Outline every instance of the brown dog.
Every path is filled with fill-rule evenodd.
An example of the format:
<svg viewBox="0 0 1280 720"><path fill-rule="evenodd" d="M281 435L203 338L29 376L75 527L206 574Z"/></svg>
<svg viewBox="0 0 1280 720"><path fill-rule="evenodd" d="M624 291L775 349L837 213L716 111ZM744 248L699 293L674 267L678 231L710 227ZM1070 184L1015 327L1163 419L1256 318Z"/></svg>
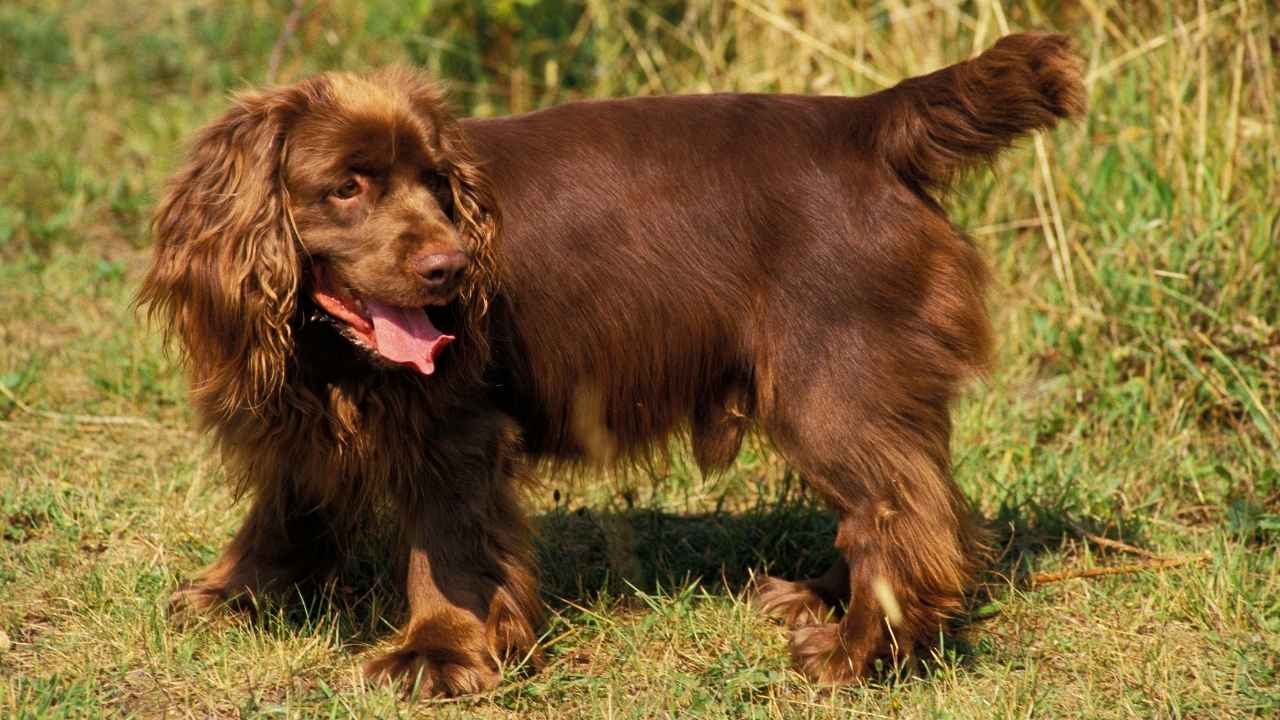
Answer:
<svg viewBox="0 0 1280 720"><path fill-rule="evenodd" d="M977 58L863 98L717 95L575 103L517 117L456 122L433 84L414 71L393 69L366 76L334 74L239 97L229 113L202 132L155 216L156 255L139 297L180 341L199 417L216 439L234 482L253 500L243 526L215 563L175 595L176 604L195 608L281 588L332 570L360 524L393 521L401 537L410 613L399 649L368 664L372 674L415 677L435 694L475 693L499 682L499 662L534 646L540 607L519 493L527 459L624 461L685 428L704 472L727 467L748 430L763 432L839 516L839 561L819 580L765 579L758 589L759 604L792 624L791 648L799 670L817 682L844 682L866 674L876 659L927 644L960 602L980 545L949 471L949 406L964 380L984 368L992 341L983 298L987 271L970 241L949 223L934 196L964 167L992 157L1019 135L1080 113L1085 105L1078 65L1062 35L1011 35Z"/></svg>

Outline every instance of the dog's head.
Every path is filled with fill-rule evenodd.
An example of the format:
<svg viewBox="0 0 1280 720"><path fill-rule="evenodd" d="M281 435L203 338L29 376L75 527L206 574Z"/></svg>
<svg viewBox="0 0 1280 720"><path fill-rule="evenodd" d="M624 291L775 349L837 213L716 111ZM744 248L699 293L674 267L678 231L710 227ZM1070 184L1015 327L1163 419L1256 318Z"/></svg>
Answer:
<svg viewBox="0 0 1280 720"><path fill-rule="evenodd" d="M281 387L294 350L293 334L304 320L331 322L377 366L408 366L425 375L434 372L437 355L456 335L470 350L450 349L447 353L469 353L484 346L482 322L490 280L490 244L498 223L486 177L472 158L438 87L415 70L392 68L368 75L326 74L286 87L241 94L230 111L197 135L186 166L178 172L154 216L155 259L138 297L180 340L197 387L223 393L215 401L227 411L257 405Z"/></svg>

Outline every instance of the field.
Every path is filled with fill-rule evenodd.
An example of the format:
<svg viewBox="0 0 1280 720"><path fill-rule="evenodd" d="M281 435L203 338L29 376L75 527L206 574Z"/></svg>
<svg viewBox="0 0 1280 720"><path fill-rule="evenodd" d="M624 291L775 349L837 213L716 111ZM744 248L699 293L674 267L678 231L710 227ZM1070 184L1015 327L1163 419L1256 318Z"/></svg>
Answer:
<svg viewBox="0 0 1280 720"><path fill-rule="evenodd" d="M782 0L505 0L163 2L5 0L0 6L0 716L18 717L177 716L776 717L1280 717L1280 13L1273 2L1047 0L1033 3ZM522 111L577 98L718 90L862 94L977 53L1009 28L1068 31L1087 62L1091 110L1084 121L1022 144L962 183L946 204L987 255L998 279L990 300L1000 341L996 372L971 388L957 410L954 449L958 479L992 531L999 555L934 658L835 693L808 685L788 667L783 629L752 611L742 590L753 569L802 576L827 562L833 525L779 458L755 442L726 476L704 479L680 455L621 477L550 478L531 498L551 619L546 631L547 666L535 674L516 667L493 694L456 701L409 701L360 677L359 665L385 641L400 612L387 569L371 556L321 597L178 627L163 610L171 588L212 558L240 517L210 446L194 433L181 373L129 303L149 260L148 213L188 134L221 111L231 91L270 80L288 82L325 69L413 62L449 81L460 112L483 115Z"/></svg>

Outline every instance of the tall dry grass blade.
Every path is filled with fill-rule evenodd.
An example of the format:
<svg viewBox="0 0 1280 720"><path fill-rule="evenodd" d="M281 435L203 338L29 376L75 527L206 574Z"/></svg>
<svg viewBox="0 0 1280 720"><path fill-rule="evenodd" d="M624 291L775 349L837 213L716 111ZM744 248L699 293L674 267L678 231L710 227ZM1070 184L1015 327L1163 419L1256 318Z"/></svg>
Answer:
<svg viewBox="0 0 1280 720"><path fill-rule="evenodd" d="M285 46L295 33L305 13L305 0L294 0L280 32L272 48L264 78L265 85L271 85L275 83Z"/></svg>
<svg viewBox="0 0 1280 720"><path fill-rule="evenodd" d="M1210 350L1219 361L1226 366L1254 408L1259 428L1266 437L1273 449L1280 452L1280 432L1277 421L1272 417L1272 413L1259 397L1256 390L1240 371L1236 362L1226 355L1209 336L1197 329L1193 331L1195 337Z"/></svg>
<svg viewBox="0 0 1280 720"><path fill-rule="evenodd" d="M647 85L650 90L659 94L667 92L661 73L651 53L637 35L630 22L623 18L617 25L636 60L646 78Z"/></svg>
<svg viewBox="0 0 1280 720"><path fill-rule="evenodd" d="M797 27L784 17L755 3L751 0L734 0L735 4L790 36L805 47L822 55L883 88L894 84L894 80L884 75L861 61L838 50Z"/></svg>
<svg viewBox="0 0 1280 720"><path fill-rule="evenodd" d="M1188 25L1180 25L1176 30L1152 37L1137 47L1124 53L1088 74L1085 79L1086 85L1090 85L1099 79L1109 77L1121 68L1133 61L1161 47L1176 37L1182 37L1199 29L1202 24L1209 24L1233 11L1234 6L1224 6L1197 18L1196 20Z"/></svg>
<svg viewBox="0 0 1280 720"><path fill-rule="evenodd" d="M1047 148L1042 134L1036 133L1034 140L1037 162L1044 187L1044 194L1047 198L1047 211L1038 184L1031 184L1051 255L1055 272L1063 286L1070 306L1074 309L1079 303L1061 211L1049 164ZM1002 36L1010 33L1010 27L999 0L991 0L991 8Z"/></svg>
<svg viewBox="0 0 1280 720"><path fill-rule="evenodd" d="M1244 62L1246 44L1242 43L1237 46L1232 71L1232 83L1229 102L1224 163L1219 194L1224 202L1229 202L1237 156L1239 137L1240 104L1242 91ZM1247 7L1241 11L1240 22L1242 38L1247 32Z"/></svg>
<svg viewBox="0 0 1280 720"><path fill-rule="evenodd" d="M1053 223L1054 233L1061 258L1062 269L1068 298L1072 307L1078 306L1079 300L1065 228L1057 192L1049 162L1047 147L1042 134L1036 134L1034 138L1037 159Z"/></svg>
<svg viewBox="0 0 1280 720"><path fill-rule="evenodd" d="M1208 104L1210 90L1208 55L1208 23L1204 21L1207 12L1205 0L1197 0L1199 27L1197 43L1197 63L1199 79L1197 90L1197 125L1196 148L1196 165L1193 197L1198 207L1207 179L1207 172L1205 162L1207 147Z"/></svg>

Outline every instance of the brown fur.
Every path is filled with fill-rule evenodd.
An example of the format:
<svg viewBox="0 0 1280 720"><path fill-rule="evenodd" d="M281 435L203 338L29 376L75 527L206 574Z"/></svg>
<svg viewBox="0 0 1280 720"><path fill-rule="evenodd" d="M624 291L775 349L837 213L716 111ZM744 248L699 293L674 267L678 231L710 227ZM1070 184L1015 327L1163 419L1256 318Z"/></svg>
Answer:
<svg viewBox="0 0 1280 720"><path fill-rule="evenodd" d="M284 586L331 570L358 524L391 507L403 542L410 613L399 649L368 664L374 675L415 676L435 694L473 693L498 683L500 659L532 649L540 612L527 535L517 496L530 458L565 463L632 459L686 427L699 465L711 473L731 463L747 430L766 434L840 517L836 545L842 557L824 577L811 581L761 580L759 603L792 624L791 648L800 671L820 682L845 682L865 675L878 657L905 656L934 638L975 572L980 541L950 474L948 408L964 380L985 368L993 341L982 298L988 274L972 244L950 224L933 197L959 169L993 156L1018 136L1084 110L1078 64L1061 35L1016 35L979 57L865 98L717 95L576 103L518 117L455 122L434 87L410 70L323 76L293 86L240 96L230 113L203 131L155 217L156 259L139 297L180 341L200 418L217 440L231 475L253 502L244 525L216 563L175 595L177 604L196 607ZM426 303L410 266L423 252L464 249L472 260L461 289L431 316L459 336L430 377L372 359L317 309L309 270L321 262L357 294L404 306ZM344 206L329 194L361 162L361 196Z"/></svg>

